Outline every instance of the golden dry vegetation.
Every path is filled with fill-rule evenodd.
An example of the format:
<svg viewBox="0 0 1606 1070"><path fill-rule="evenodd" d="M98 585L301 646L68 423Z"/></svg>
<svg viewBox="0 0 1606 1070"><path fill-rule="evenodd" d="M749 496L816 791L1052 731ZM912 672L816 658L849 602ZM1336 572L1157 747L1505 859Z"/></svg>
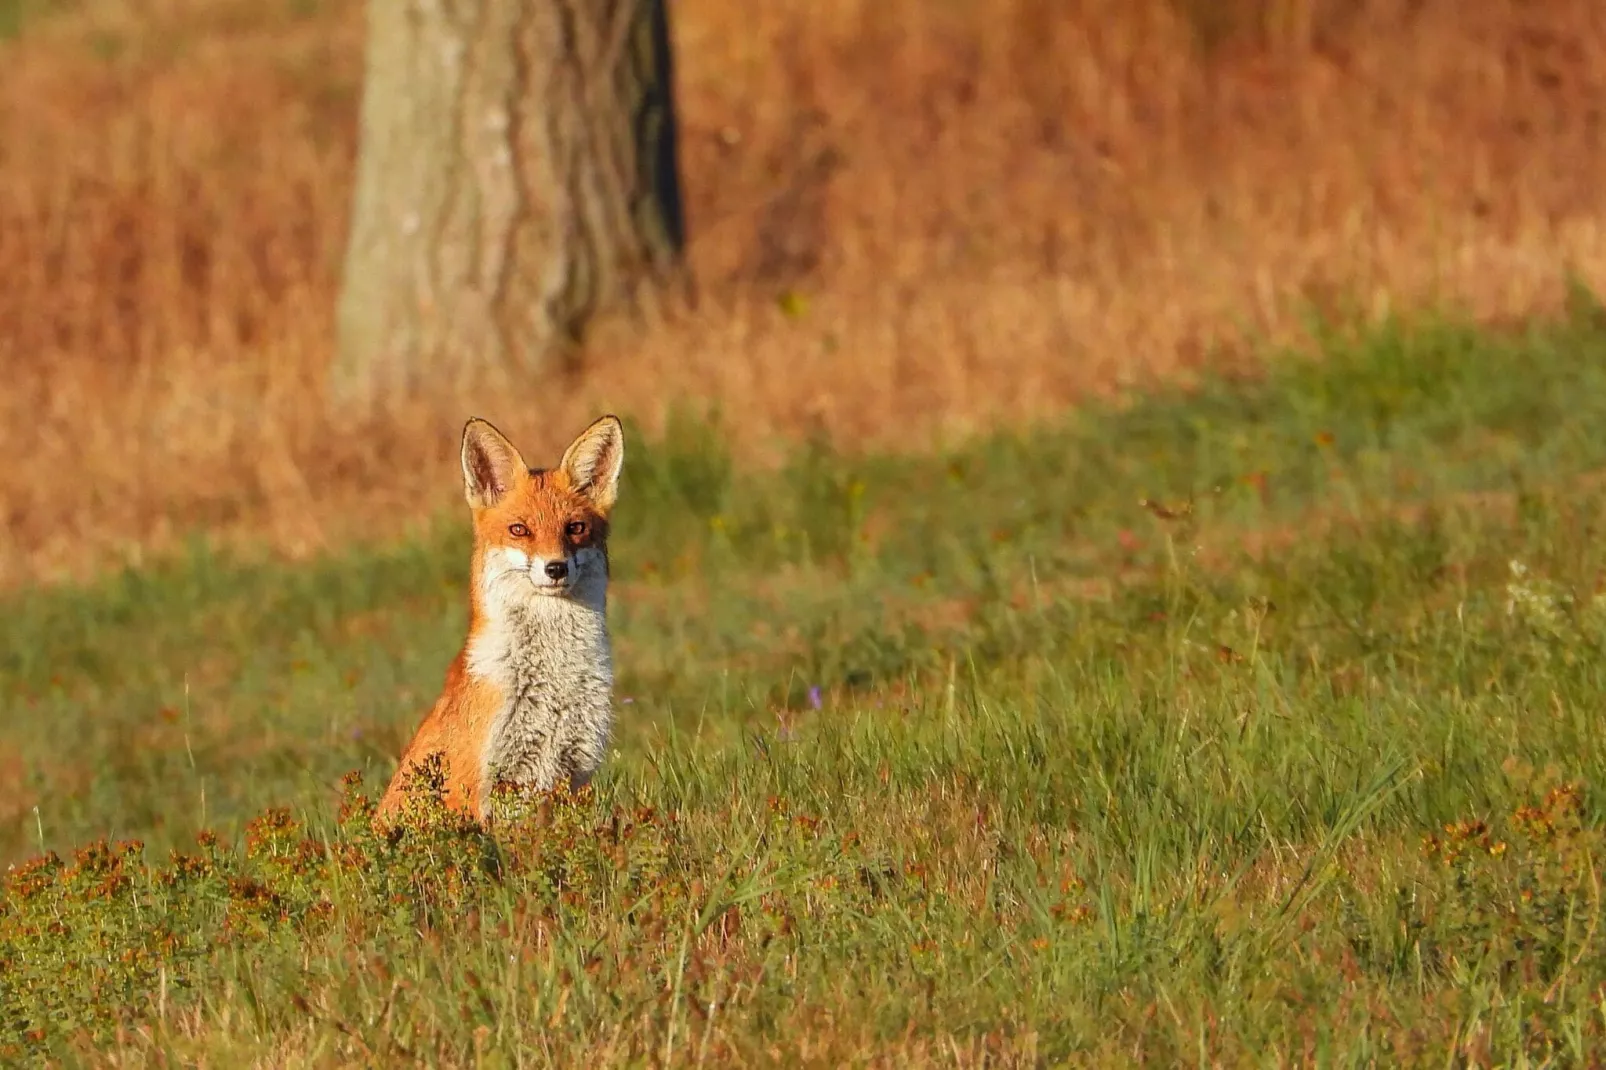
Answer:
<svg viewBox="0 0 1606 1070"><path fill-rule="evenodd" d="M357 0L84 0L23 8L19 32L0 44L0 389L0 581L58 577L156 552L197 528L296 554L353 534L383 534L454 501L452 458L462 417L476 410L544 452L604 405L655 426L675 402L716 402L743 445L759 450L820 430L847 444L920 445L1006 420L1038 418L1088 395L1244 358L1246 339L1296 337L1302 309L1366 316L1397 305L1452 304L1494 321L1555 307L1570 273L1605 290L1606 8L1594 0L1236 0L962 0L936 5L904 0L677 0L674 11L695 301L597 330L581 373L532 381L517 403L456 384L361 420L328 411L321 398L348 207L364 27Z"/></svg>

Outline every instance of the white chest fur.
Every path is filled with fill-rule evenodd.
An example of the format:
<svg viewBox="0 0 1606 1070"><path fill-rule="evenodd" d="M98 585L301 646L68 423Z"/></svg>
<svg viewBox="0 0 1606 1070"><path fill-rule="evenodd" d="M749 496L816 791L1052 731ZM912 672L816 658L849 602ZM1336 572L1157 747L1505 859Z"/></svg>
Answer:
<svg viewBox="0 0 1606 1070"><path fill-rule="evenodd" d="M496 686L503 699L488 736L484 760L490 784L505 779L520 786L546 790L566 776L575 788L587 783L603 760L611 729L612 658L603 602L552 597L536 597L530 600L496 607L469 649L468 672Z"/></svg>

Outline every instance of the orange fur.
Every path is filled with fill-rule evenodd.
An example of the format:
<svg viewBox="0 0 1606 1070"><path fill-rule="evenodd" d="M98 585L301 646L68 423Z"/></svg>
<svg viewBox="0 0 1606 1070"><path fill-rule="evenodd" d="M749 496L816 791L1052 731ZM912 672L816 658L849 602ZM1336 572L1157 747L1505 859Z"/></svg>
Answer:
<svg viewBox="0 0 1606 1070"><path fill-rule="evenodd" d="M473 679L466 673L466 650L456 656L448 669L442 694L402 754L399 767L379 805L378 816L382 819L393 818L403 799L404 772L433 753L445 757L447 775L445 802L449 807L477 815L484 802L484 788L477 774L485 741L503 698L491 684Z"/></svg>

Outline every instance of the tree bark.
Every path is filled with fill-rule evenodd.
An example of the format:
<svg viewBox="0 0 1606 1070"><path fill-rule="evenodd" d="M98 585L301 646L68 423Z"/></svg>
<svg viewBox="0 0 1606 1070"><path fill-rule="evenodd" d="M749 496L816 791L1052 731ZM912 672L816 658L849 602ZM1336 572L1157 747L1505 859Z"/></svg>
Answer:
<svg viewBox="0 0 1606 1070"><path fill-rule="evenodd" d="M596 312L640 299L642 288L673 266L684 243L666 0L369 0L367 55L353 213L338 311L338 350L332 383L336 400L347 402L454 380L549 370L579 343Z"/></svg>

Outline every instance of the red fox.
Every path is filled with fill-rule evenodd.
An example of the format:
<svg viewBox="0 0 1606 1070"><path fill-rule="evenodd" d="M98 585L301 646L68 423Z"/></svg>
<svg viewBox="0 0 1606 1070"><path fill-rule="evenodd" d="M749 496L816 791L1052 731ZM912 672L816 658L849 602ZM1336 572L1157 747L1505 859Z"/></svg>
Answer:
<svg viewBox="0 0 1606 1070"><path fill-rule="evenodd" d="M569 445L556 469L530 469L510 441L484 419L469 420L462 435L462 468L474 529L468 638L447 672L444 689L405 751L378 808L377 820L387 824L403 801L402 787L413 765L437 753L446 760L446 805L484 820L492 788L499 780L544 791L565 776L574 790L587 784L602 761L611 730L612 654L604 613L609 567L607 539L623 461L623 429L611 414L596 421Z"/></svg>

